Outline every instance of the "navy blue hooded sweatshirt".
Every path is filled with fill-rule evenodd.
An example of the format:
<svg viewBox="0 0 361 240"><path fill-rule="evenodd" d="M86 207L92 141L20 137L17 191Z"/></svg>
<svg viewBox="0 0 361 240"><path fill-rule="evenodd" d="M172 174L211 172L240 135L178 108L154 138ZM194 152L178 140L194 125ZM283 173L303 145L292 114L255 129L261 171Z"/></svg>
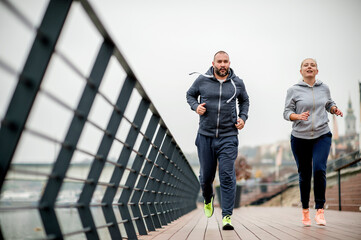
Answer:
<svg viewBox="0 0 361 240"><path fill-rule="evenodd" d="M236 76L231 68L227 79L222 84L217 80L213 74L213 66L205 74L201 74L194 82L187 92L186 96L188 104L190 105L191 109L195 111L200 103L205 103L206 112L202 115L200 115L199 128L198 133L206 136L215 137L224 137L238 134L238 130L235 126L237 119L237 110L236 103L238 98L238 104L239 110L238 117L242 119L245 123L248 118L249 102L249 98L244 85L243 80ZM200 101L197 100L200 95Z"/></svg>

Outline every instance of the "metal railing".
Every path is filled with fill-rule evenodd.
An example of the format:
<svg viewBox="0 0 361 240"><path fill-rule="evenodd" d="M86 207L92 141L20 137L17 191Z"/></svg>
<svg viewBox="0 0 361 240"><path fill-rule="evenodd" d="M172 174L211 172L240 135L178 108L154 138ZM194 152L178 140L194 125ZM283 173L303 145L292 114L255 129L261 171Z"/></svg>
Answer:
<svg viewBox="0 0 361 240"><path fill-rule="evenodd" d="M18 79L5 115L1 122L0 135L0 153L1 223L0 239L8 236L10 230L5 226L7 221L20 221L15 224L23 227L21 238L32 237L43 239L83 238L92 239L106 238L119 239L123 238L135 239L167 224L196 208L196 202L200 186L198 181L182 151L125 59L109 35L89 3L85 0L74 2L70 0L50 0L41 23L38 28L31 23L18 7L6 0L0 0L0 6L20 21L24 27L33 32L36 36L23 68L20 73L5 60L0 58L0 70ZM68 19L69 11L76 6L84 11L102 40L88 77L77 64L57 47L58 40ZM51 77L49 65L60 63L83 82L82 92L76 105L65 100L43 86L43 80ZM66 128L63 140L39 128L34 128L29 122L29 116L36 115L36 103L39 98L51 103L69 116L69 124ZM56 146L54 161L45 166L18 164L14 160L26 143L36 151L37 141L47 142L49 146ZM99 88L106 78L105 74L111 67L110 62L114 63L124 71L126 76L115 102ZM101 99L111 111L104 126L90 117L97 99ZM21 189L19 193L25 193L28 186L39 189L35 200L28 196L20 205L10 197L6 199L7 193ZM95 148L87 148L79 143L93 140L84 136L88 128L96 130L101 136ZM86 157L89 161L80 165L74 162L75 156L79 154ZM36 221L41 222L42 227L36 226L32 232L25 231L26 227ZM108 157L111 150L118 153L116 159ZM60 198L66 193L72 195L66 202ZM126 114L136 108L133 119ZM11 218L18 213L22 213L23 217ZM26 141L27 136L36 140ZM67 191L75 186L77 190ZM82 173L87 167L87 174ZM120 132L124 132L122 139Z"/></svg>
<svg viewBox="0 0 361 240"><path fill-rule="evenodd" d="M328 200L332 203L326 202L326 208L331 207L333 208L337 206L340 212L342 209L342 204L347 205L348 208L356 209L360 209L361 203L359 198L349 198L346 200L353 203L344 204L342 200L342 195L341 180L344 174L345 179L347 175L352 176L359 173L361 159L359 155L359 151L358 150L344 155L336 159L327 161L327 180L331 181L337 177L337 183L338 195L334 197L332 192L331 194L332 198ZM258 205L264 203L277 196L279 196L276 200L276 197L272 203L273 205L282 206L283 197L283 193L292 187L299 185L299 175L293 174L286 180L280 182L262 183L257 182L250 184L243 184L242 187L241 205ZM343 169L351 169L351 171L342 173ZM311 198L311 203L315 203L314 202ZM355 210L348 210L351 211Z"/></svg>
<svg viewBox="0 0 361 240"><path fill-rule="evenodd" d="M256 183L247 185L245 184L240 184L241 188L242 188L241 199L241 206L256 205L260 205L278 196L280 196L279 206L283 206L283 202L282 195L284 191L288 189L289 185L289 181L280 181L282 182Z"/></svg>
<svg viewBox="0 0 361 240"><path fill-rule="evenodd" d="M342 194L341 187L341 170L351 167L355 167L360 163L361 159L359 156L359 151L355 151L340 158L335 160L331 163L330 164L329 163L330 167L329 169L334 171L337 172L338 195L338 210L341 211L342 209L342 203L341 198Z"/></svg>
<svg viewBox="0 0 361 240"><path fill-rule="evenodd" d="M336 159L327 162L327 173L330 173L334 171L338 171L335 169L337 169L348 164L358 158L359 154L359 151L357 150L344 155Z"/></svg>

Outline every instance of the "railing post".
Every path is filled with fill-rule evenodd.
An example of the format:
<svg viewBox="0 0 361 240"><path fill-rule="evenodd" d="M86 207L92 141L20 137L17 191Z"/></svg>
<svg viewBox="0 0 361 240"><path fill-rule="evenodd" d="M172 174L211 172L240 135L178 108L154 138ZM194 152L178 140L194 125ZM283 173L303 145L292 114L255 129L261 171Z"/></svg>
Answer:
<svg viewBox="0 0 361 240"><path fill-rule="evenodd" d="M156 130L157 125L160 119L153 114L146 129L145 135L139 148L139 154L135 159L133 163L132 168L135 172L130 172L127 181L125 185L131 187L133 193L133 197L130 202L132 203L130 205L134 218L136 218L135 222L137 226L140 235L147 235L147 230L144 223L143 217L140 211L139 206L139 198L143 191L142 187L138 187L140 186L135 187L136 180L139 178L139 182L143 179L139 177L141 168L146 157L146 154L150 146L150 142L153 137ZM120 198L120 202L128 202L131 196L126 189L124 189ZM141 176L146 176L142 174Z"/></svg>
<svg viewBox="0 0 361 240"><path fill-rule="evenodd" d="M154 209L151 212L158 215L161 223L162 225L166 225L171 221L168 221L168 216L165 211L166 207L161 201L161 196L165 193L159 191L164 189L163 188L163 184L165 184L164 179L163 180L168 163L167 165L165 156L171 151L169 151L172 147L171 140L173 139L167 133L164 140L164 141L160 150L160 153L157 158L155 162L157 166L155 169L154 167L150 177L154 177L156 180L152 186L152 193L150 201L153 205ZM150 207L152 206L151 204Z"/></svg>
<svg viewBox="0 0 361 240"><path fill-rule="evenodd" d="M149 180L144 178L140 179L138 183L137 188L144 188L144 193L141 197L140 202L142 202L141 207L142 211L145 216L145 220L149 231L153 231L157 228L161 228L162 226L160 220L153 203L151 201L151 197L153 189L152 187L156 179L152 176L150 176L151 172L156 168L154 164L159 151L159 149L162 143L166 133L166 130L160 126L157 133L152 150L150 152L148 157L151 162L146 162L142 172L144 175L148 176ZM136 200L131 200L134 201Z"/></svg>
<svg viewBox="0 0 361 240"><path fill-rule="evenodd" d="M17 85L0 128L0 188L4 181L15 151L36 97L51 57L73 0L53 0L50 1L41 24L39 28L33 44L21 74Z"/></svg>
<svg viewBox="0 0 361 240"><path fill-rule="evenodd" d="M23 132L26 122L31 110L54 50L70 8L72 4L72 0L63 1L55 0L50 1L41 24L39 28L35 39L21 74L20 74L18 83L8 108L0 130L0 189L4 181L18 143ZM62 233L56 217L53 207L57 194L53 191L53 197L54 201L48 198L41 202L40 211L48 217L46 222L43 221L46 234L55 236L58 239L62 239ZM57 177L50 178L61 183L60 175L53 175ZM0 239L2 239L2 235L0 232Z"/></svg>
<svg viewBox="0 0 361 240"><path fill-rule="evenodd" d="M80 101L77 108L79 112L83 113L83 118L74 116L66 137L67 141L72 142L74 141L73 146L76 146L77 142L80 138L81 134L86 123L87 118L96 96L99 87L114 49L114 45L105 40L99 50L97 58L94 64L89 78L89 82L85 87ZM93 219L89 206L93 192L86 188L84 184L84 188L78 200L78 204L82 205L82 207L78 208L80 219L84 228L90 227L92 230L86 233L87 238L99 238L96 228L95 222ZM58 165L65 164L69 165L74 150L65 157L61 157L62 152L60 152L58 161L56 162ZM95 187L97 184L97 180L91 183ZM54 165L54 172L57 167L57 165ZM44 222L47 219L43 218Z"/></svg>
<svg viewBox="0 0 361 240"><path fill-rule="evenodd" d="M116 108L114 108L106 129L107 129L107 133L104 133L102 140L97 151L97 155L104 158L100 160L94 160L90 169L87 179L89 180L84 186L78 201L80 204L89 205L92 197L96 189L97 183L103 170L104 166L121 121L123 118L123 114L126 108L133 90L135 83L135 81L129 77L127 77L124 82L116 103ZM107 211L108 209L112 209L112 198L102 200L103 205L102 207L105 219L107 223L114 223L108 227L110 235L113 239L122 237L118 226L116 223L116 218L111 214L112 210ZM84 212L90 212L90 208L88 207L79 211L86 216Z"/></svg>
<svg viewBox="0 0 361 240"><path fill-rule="evenodd" d="M338 195L339 207L339 211L343 210L341 208L341 169L339 169L338 172Z"/></svg>
<svg viewBox="0 0 361 240"><path fill-rule="evenodd" d="M124 223L125 231L126 229L128 239L137 239L136 233L128 207L129 199L136 179L132 180L132 172L130 172L127 179L126 186L129 189L123 189L120 197L118 201L119 205L119 210L123 219L127 219L128 221ZM148 109L150 102L143 98L140 103L136 114L134 118L134 124L138 127L136 128L133 126L129 131L128 136L126 142L133 148L142 125ZM128 155L125 163L124 161L124 167L126 164L129 160L130 155Z"/></svg>

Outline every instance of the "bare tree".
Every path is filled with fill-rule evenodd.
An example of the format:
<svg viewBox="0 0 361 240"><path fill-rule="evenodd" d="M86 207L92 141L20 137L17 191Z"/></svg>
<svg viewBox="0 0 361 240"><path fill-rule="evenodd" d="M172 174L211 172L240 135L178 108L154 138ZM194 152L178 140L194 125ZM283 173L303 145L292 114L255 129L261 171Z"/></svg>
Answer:
<svg viewBox="0 0 361 240"><path fill-rule="evenodd" d="M244 180L250 179L252 174L251 173L252 167L248 164L245 156L239 154L236 159L235 162L236 179L239 180L246 179Z"/></svg>

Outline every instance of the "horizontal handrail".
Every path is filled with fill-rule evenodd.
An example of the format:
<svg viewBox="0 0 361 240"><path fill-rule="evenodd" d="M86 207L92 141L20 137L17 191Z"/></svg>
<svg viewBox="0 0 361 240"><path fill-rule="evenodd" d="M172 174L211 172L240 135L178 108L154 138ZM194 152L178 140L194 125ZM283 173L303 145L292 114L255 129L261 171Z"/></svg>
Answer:
<svg viewBox="0 0 361 240"><path fill-rule="evenodd" d="M357 158L359 159L354 159L356 160L349 162L351 163L348 163L340 167L334 169L334 171L339 171L343 169L348 168L348 167L353 165L359 162L360 160L361 162L361 158Z"/></svg>

